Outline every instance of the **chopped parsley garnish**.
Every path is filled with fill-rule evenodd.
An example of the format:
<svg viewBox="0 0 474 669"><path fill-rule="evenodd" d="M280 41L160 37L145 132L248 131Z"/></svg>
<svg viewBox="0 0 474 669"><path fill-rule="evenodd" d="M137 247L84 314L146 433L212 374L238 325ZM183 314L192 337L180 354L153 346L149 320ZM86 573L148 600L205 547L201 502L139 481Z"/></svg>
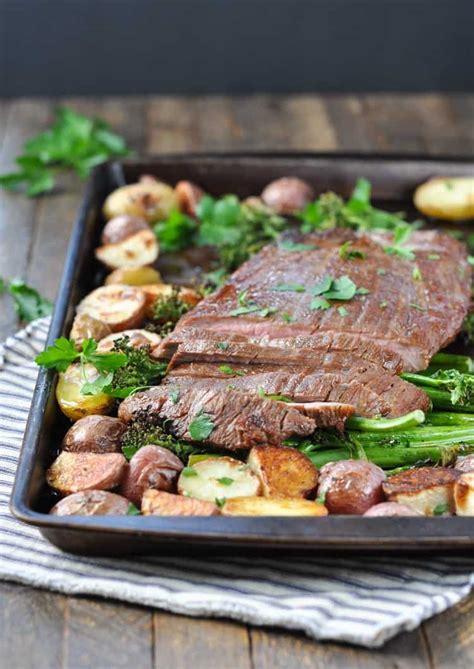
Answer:
<svg viewBox="0 0 474 669"><path fill-rule="evenodd" d="M339 249L339 254L340 258L344 260L365 259L366 257L366 253L362 251L352 248L352 241L348 240L341 245Z"/></svg>
<svg viewBox="0 0 474 669"><path fill-rule="evenodd" d="M422 278L421 272L419 268L419 267L416 266L413 268L412 275L413 280L421 280Z"/></svg>
<svg viewBox="0 0 474 669"><path fill-rule="evenodd" d="M288 397L283 395L277 394L267 394L264 390L263 388L259 388L257 392L260 398L268 400L287 402L292 402L291 398Z"/></svg>
<svg viewBox="0 0 474 669"><path fill-rule="evenodd" d="M188 467L184 467L181 473L184 477L193 477L198 476L198 472L191 466L186 466Z"/></svg>
<svg viewBox="0 0 474 669"><path fill-rule="evenodd" d="M387 301L384 301L380 302L379 307L382 309L384 309L388 306L388 302Z"/></svg>
<svg viewBox="0 0 474 669"><path fill-rule="evenodd" d="M316 296L311 302L310 307L313 310L325 310L331 307L330 300L335 300L346 301L350 300L357 295L364 295L369 293L368 289L364 287L357 288L356 284L347 276L343 276L339 278L335 279L329 276L325 276L311 289L311 293Z"/></svg>
<svg viewBox="0 0 474 669"><path fill-rule="evenodd" d="M244 376L246 373L240 370L236 370L231 367L227 365L221 365L217 368L223 373L229 375L240 376Z"/></svg>
<svg viewBox="0 0 474 669"><path fill-rule="evenodd" d="M387 272L385 268L377 268L377 274L381 276L386 275L386 271Z"/></svg>
<svg viewBox="0 0 474 669"><path fill-rule="evenodd" d="M426 311L426 307L424 307L416 303L409 303L409 305L410 307L419 311Z"/></svg>
<svg viewBox="0 0 474 669"><path fill-rule="evenodd" d="M445 514L449 512L449 504L445 503L441 503L437 505L436 505L433 510L433 515L436 516L440 516Z"/></svg>
<svg viewBox="0 0 474 669"><path fill-rule="evenodd" d="M283 321L287 323L289 323L293 322L293 317L287 312L283 312L280 314Z"/></svg>
<svg viewBox="0 0 474 669"><path fill-rule="evenodd" d="M227 342L217 342L216 347L221 350L227 350L229 347L229 343Z"/></svg>
<svg viewBox="0 0 474 669"><path fill-rule="evenodd" d="M188 430L190 435L193 440L197 441L201 441L207 439L213 431L215 426L211 416L206 413L200 413L195 416L188 426Z"/></svg>
<svg viewBox="0 0 474 669"><path fill-rule="evenodd" d="M169 397L170 399L173 404L177 404L179 400L180 396L180 392L179 388L175 389L174 389L170 392Z"/></svg>
<svg viewBox="0 0 474 669"><path fill-rule="evenodd" d="M218 479L217 478L217 482L224 486L231 486L234 481L234 479L229 477L222 477Z"/></svg>
<svg viewBox="0 0 474 669"><path fill-rule="evenodd" d="M318 248L317 246L312 244L298 243L293 242L288 240L284 240L279 242L279 249L289 252L300 252L310 250L314 250Z"/></svg>
<svg viewBox="0 0 474 669"><path fill-rule="evenodd" d="M289 283L287 284L283 283L279 284L272 288L273 291L282 292L292 292L303 293L306 289L304 285L298 284Z"/></svg>
<svg viewBox="0 0 474 669"><path fill-rule="evenodd" d="M236 317L242 315L253 313L259 316L264 318L276 312L276 308L272 307L262 307L251 301L248 301L247 296L247 291L244 291L239 294L238 299L238 303L240 306L228 313L232 317Z"/></svg>
<svg viewBox="0 0 474 669"><path fill-rule="evenodd" d="M127 513L127 515L134 516L141 515L141 512L134 504L130 502L128 506Z"/></svg>
<svg viewBox="0 0 474 669"><path fill-rule="evenodd" d="M318 310L325 310L330 309L331 305L328 301L321 297L316 297L311 301L310 305L310 309L315 311Z"/></svg>
<svg viewBox="0 0 474 669"><path fill-rule="evenodd" d="M222 509L224 506L227 500L224 496L223 498L215 498L215 503L218 508Z"/></svg>
<svg viewBox="0 0 474 669"><path fill-rule="evenodd" d="M360 287L356 289L356 295L366 295L370 293L369 289L368 289L365 287Z"/></svg>
<svg viewBox="0 0 474 669"><path fill-rule="evenodd" d="M438 254L430 254L427 256L429 260L435 261L440 260L440 257L442 257Z"/></svg>
<svg viewBox="0 0 474 669"><path fill-rule="evenodd" d="M415 253L409 248L404 245L408 240L414 229L413 225L401 221L398 226L396 226L393 232L393 244L384 247L385 252L390 255L396 255L402 258L410 261L414 261L416 257Z"/></svg>
<svg viewBox="0 0 474 669"><path fill-rule="evenodd" d="M348 315L348 310L343 306L339 306L337 310L338 310L339 315L342 317L344 317Z"/></svg>

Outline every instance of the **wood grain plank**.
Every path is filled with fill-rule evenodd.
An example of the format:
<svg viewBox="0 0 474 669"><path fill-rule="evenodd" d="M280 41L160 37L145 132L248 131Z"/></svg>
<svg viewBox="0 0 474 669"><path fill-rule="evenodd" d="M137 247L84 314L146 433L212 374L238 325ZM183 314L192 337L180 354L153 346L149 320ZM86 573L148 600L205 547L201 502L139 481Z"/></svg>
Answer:
<svg viewBox="0 0 474 669"><path fill-rule="evenodd" d="M431 656L433 669L466 669L474 665L474 596L470 596L456 606L425 622L423 628Z"/></svg>
<svg viewBox="0 0 474 669"><path fill-rule="evenodd" d="M64 644L64 662L63 669L85 669L110 667L114 669L129 668L152 669L152 613L143 608L96 600L79 598L68 598L67 621Z"/></svg>
<svg viewBox="0 0 474 669"><path fill-rule="evenodd" d="M332 151L338 147L338 139L326 106L324 97L313 95L299 95L287 98L282 101L283 112L287 120L288 140L286 148L305 151Z"/></svg>
<svg viewBox="0 0 474 669"><path fill-rule="evenodd" d="M328 95L324 97L325 106L335 133L339 150L352 151L369 152L373 148L373 143L369 135L369 131L361 97L354 95Z"/></svg>
<svg viewBox="0 0 474 669"><path fill-rule="evenodd" d="M0 583L0 665L6 669L58 669L62 668L64 616L66 600L65 596L57 595L25 586Z"/></svg>
<svg viewBox="0 0 474 669"><path fill-rule="evenodd" d="M39 200L28 198L21 194L0 190L0 251L2 276L8 278L25 276L30 246L34 229L36 212ZM15 169L14 161L20 152L25 141L44 129L51 120L52 107L47 100L26 100L12 101L7 118L5 135L0 152L0 174ZM0 339L13 332L18 324L12 302L9 296L1 296L0 301Z"/></svg>
<svg viewBox="0 0 474 669"><path fill-rule="evenodd" d="M234 669L251 669L248 632L245 625L228 622L190 618L186 618L166 613L156 612L154 616L154 669L162 669L166 667L174 669L210 669L214 667Z"/></svg>
<svg viewBox="0 0 474 669"><path fill-rule="evenodd" d="M291 634L283 632L252 629L250 633L253 665L253 669L403 669L429 669L428 659L421 634L417 632L402 634L385 645L382 649L372 650L326 642L320 643L311 640L299 634Z"/></svg>
<svg viewBox="0 0 474 669"><path fill-rule="evenodd" d="M423 134L417 105L414 96L396 94L361 96L363 113L367 121L370 141L373 150L401 153L422 153L426 151L426 138Z"/></svg>
<svg viewBox="0 0 474 669"><path fill-rule="evenodd" d="M283 98L279 96L263 95L259 94L251 96L238 96L233 99L233 117L241 139L238 149L253 151L261 151L282 150L287 148L290 140L288 124L288 118L284 109Z"/></svg>
<svg viewBox="0 0 474 669"><path fill-rule="evenodd" d="M146 107L146 152L151 153L182 152L194 150L198 145L198 129L197 120L194 108L194 99L189 97L154 96L148 100Z"/></svg>

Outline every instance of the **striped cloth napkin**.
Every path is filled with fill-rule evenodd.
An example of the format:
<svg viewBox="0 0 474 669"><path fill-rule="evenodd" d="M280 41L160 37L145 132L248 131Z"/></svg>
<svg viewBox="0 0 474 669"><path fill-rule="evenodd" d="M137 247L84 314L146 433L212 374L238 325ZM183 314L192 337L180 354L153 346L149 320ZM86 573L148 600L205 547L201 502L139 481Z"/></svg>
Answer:
<svg viewBox="0 0 474 669"><path fill-rule="evenodd" d="M50 321L43 319L32 324L5 342L0 363L0 578L71 594L99 595L194 616L228 617L258 625L272 625L303 631L313 638L343 641L376 648L401 631L414 629L425 619L452 606L468 594L474 581L474 559L454 557L423 559L411 555L404 558L342 555L338 558L321 556L285 559L278 557L257 559L236 556L232 558L148 557L128 559L88 558L65 554L51 545L33 528L22 524L12 517L8 505L19 452L37 373L33 358L44 346Z"/></svg>

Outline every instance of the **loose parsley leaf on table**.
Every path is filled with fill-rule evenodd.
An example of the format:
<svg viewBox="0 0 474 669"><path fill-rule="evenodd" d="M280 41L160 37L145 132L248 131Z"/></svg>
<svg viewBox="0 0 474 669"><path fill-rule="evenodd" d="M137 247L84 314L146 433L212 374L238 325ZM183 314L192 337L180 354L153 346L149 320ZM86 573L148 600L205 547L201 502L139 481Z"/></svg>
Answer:
<svg viewBox="0 0 474 669"><path fill-rule="evenodd" d="M10 294L14 301L14 306L20 320L27 322L52 314L53 306L50 301L43 297L33 288L20 279L15 279L8 281L4 279L0 279L0 294L6 292Z"/></svg>
<svg viewBox="0 0 474 669"><path fill-rule="evenodd" d="M111 131L107 123L100 119L92 119L66 108L57 110L55 120L51 128L31 139L24 145L22 154L16 160L18 171L0 176L0 186L12 190L24 188L29 196L35 196L52 190L55 184L55 171L62 169L73 169L83 178L87 177L93 167L111 158L128 155L129 151L123 139Z"/></svg>

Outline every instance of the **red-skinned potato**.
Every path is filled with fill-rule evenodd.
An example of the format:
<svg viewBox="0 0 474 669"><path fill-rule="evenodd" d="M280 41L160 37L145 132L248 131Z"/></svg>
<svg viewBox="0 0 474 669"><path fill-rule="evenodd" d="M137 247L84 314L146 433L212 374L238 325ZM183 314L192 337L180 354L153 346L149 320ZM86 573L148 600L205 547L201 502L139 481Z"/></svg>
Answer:
<svg viewBox="0 0 474 669"><path fill-rule="evenodd" d="M48 470L46 477L49 485L63 496L86 490L110 490L119 486L123 478L127 464L125 457L118 453L107 453L103 454L89 453L74 453L63 451L56 459Z"/></svg>
<svg viewBox="0 0 474 669"><path fill-rule="evenodd" d="M110 269L127 268L136 268L150 265L158 258L159 248L157 238L151 230L142 230L121 241L113 244L108 244L97 248L95 251L96 258Z"/></svg>
<svg viewBox="0 0 474 669"><path fill-rule="evenodd" d="M177 209L177 201L174 189L167 184L153 179L145 179L140 182L123 186L115 190L107 197L103 208L104 216L109 219L122 215L127 215L139 217L149 223L153 223L164 220L168 217L172 210Z"/></svg>
<svg viewBox="0 0 474 669"><path fill-rule="evenodd" d="M146 345L150 346L150 350L153 350L161 341L161 337L155 333L140 329L135 329L131 330L125 330L121 332L114 333L106 337L99 342L97 349L98 352L109 352L113 350L116 341L124 337L128 337L128 344L133 348L139 348Z"/></svg>
<svg viewBox="0 0 474 669"><path fill-rule="evenodd" d="M150 225L144 220L138 217L127 215L122 215L110 219L105 225L102 232L101 239L102 245L116 244L123 241L135 234L144 230L150 231Z"/></svg>
<svg viewBox="0 0 474 669"><path fill-rule="evenodd" d="M142 503L142 513L145 515L168 516L207 516L218 515L219 511L217 507L214 503L194 498L180 496L157 490L149 489L143 494Z"/></svg>
<svg viewBox="0 0 474 669"><path fill-rule="evenodd" d="M69 429L64 438L62 444L62 450L70 452L88 453L108 453L121 452L121 438L128 427L120 420L114 417L99 415L89 415L79 420Z"/></svg>
<svg viewBox="0 0 474 669"><path fill-rule="evenodd" d="M111 333L111 329L107 324L100 321L87 314L83 313L75 316L70 334L70 338L74 340L78 348L81 346L83 340L91 338L97 342Z"/></svg>
<svg viewBox="0 0 474 669"><path fill-rule="evenodd" d="M323 497L325 505L328 509L329 513L334 514L362 515L371 507L384 500L382 485L386 478L385 474L382 469L372 463L362 460L342 460L324 465L320 470L319 474L318 497Z"/></svg>
<svg viewBox="0 0 474 669"><path fill-rule="evenodd" d="M271 208L275 213L283 215L290 215L305 208L314 198L314 192L311 186L307 182L295 177L283 177L268 184L262 192L261 197L265 205Z"/></svg>
<svg viewBox="0 0 474 669"><path fill-rule="evenodd" d="M264 446L258 446L251 449L248 460L251 470L261 479L263 494L267 497L307 497L316 491L318 472L307 456L293 448Z"/></svg>
<svg viewBox="0 0 474 669"><path fill-rule="evenodd" d="M401 516L414 517L421 516L423 515L414 509L406 505L393 502L381 502L381 503L374 505L363 514L366 517L396 517Z"/></svg>
<svg viewBox="0 0 474 669"><path fill-rule="evenodd" d="M62 499L52 507L49 514L64 516L78 515L83 516L108 515L127 515L130 504L127 499L117 494L101 490L89 490L72 494Z"/></svg>
<svg viewBox="0 0 474 669"><path fill-rule="evenodd" d="M140 507L145 490L152 489L170 492L175 492L178 477L183 468L181 460L168 449L155 445L146 445L139 449L131 459L120 489L121 493L136 505Z"/></svg>
<svg viewBox="0 0 474 669"><path fill-rule="evenodd" d="M107 324L113 332L136 328L140 326L145 316L146 301L144 291L137 287L122 285L111 285L97 288L84 298L77 307L78 314L85 313L102 322Z"/></svg>
<svg viewBox="0 0 474 669"><path fill-rule="evenodd" d="M461 471L459 472L465 473L474 472L474 454L473 454L461 457L458 457L454 466L456 470Z"/></svg>
<svg viewBox="0 0 474 669"><path fill-rule="evenodd" d="M188 216L195 217L197 216L197 207L205 192L198 186L192 182L188 181L179 181L175 187L175 193L179 209Z"/></svg>

